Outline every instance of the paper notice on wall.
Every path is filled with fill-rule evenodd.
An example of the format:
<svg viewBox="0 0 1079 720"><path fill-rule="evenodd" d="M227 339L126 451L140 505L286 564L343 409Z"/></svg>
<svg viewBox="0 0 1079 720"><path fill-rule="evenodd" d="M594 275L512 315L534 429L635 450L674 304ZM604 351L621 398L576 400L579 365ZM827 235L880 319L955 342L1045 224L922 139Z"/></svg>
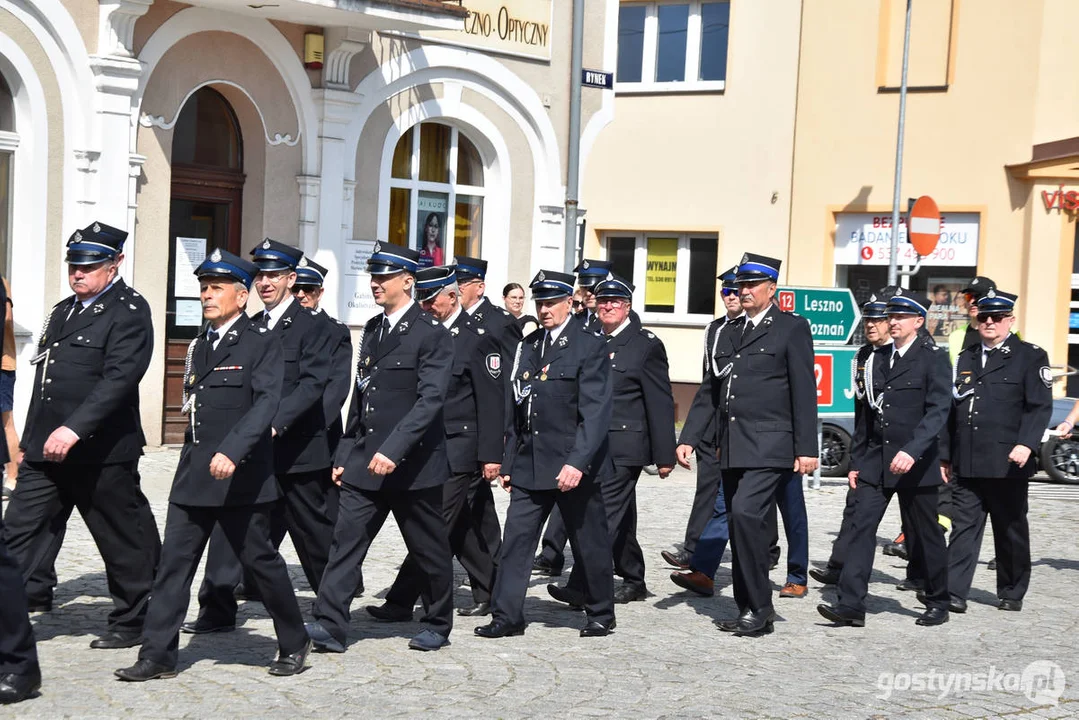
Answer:
<svg viewBox="0 0 1079 720"><path fill-rule="evenodd" d="M645 306L675 307L676 270L678 245L678 238L655 238L649 237L647 247L646 281L645 288Z"/></svg>
<svg viewBox="0 0 1079 720"><path fill-rule="evenodd" d="M202 306L200 300L184 299L176 299L175 325L178 327L199 327L203 322Z"/></svg>
<svg viewBox="0 0 1079 720"><path fill-rule="evenodd" d="M203 238L177 237L175 250L174 283L173 293L175 297L200 297L200 284L194 273L195 269L202 263L206 256L206 248L207 240Z"/></svg>
<svg viewBox="0 0 1079 720"><path fill-rule="evenodd" d="M362 325L381 310L374 302L370 286L370 275L367 271L367 262L373 251L375 241L350 239L344 241L342 268L340 286L341 311L338 316L342 321L351 326Z"/></svg>

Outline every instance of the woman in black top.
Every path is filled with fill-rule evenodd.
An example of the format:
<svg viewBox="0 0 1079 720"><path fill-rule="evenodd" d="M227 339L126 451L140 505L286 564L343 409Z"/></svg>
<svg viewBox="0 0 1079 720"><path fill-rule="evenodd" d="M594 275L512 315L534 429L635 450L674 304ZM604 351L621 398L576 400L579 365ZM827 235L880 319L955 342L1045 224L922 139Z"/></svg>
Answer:
<svg viewBox="0 0 1079 720"><path fill-rule="evenodd" d="M503 290L503 299L505 308L516 320L522 331L522 335L526 336L539 327L539 323L536 317L524 314L525 293L523 287L517 283L508 283Z"/></svg>

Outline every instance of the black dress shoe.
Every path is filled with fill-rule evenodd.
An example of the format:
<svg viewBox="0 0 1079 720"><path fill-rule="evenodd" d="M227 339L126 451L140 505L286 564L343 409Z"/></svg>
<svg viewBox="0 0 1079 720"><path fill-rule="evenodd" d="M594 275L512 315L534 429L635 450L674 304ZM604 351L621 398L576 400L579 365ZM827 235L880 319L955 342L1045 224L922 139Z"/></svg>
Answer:
<svg viewBox="0 0 1079 720"><path fill-rule="evenodd" d="M181 632L189 634L201 634L231 632L235 630L235 624L214 624L213 622L200 618L193 622L186 622L181 625Z"/></svg>
<svg viewBox="0 0 1079 720"><path fill-rule="evenodd" d="M813 579L822 584L827 585L832 585L837 584L840 577L841 570L827 567L823 569L810 569L809 574Z"/></svg>
<svg viewBox="0 0 1079 720"><path fill-rule="evenodd" d="M89 647L93 649L118 649L134 647L141 644L141 633L131 633L107 632L107 633L91 642Z"/></svg>
<svg viewBox="0 0 1079 720"><path fill-rule="evenodd" d="M562 575L563 569L563 564L554 564L541 555L538 555L534 560L532 568L532 574L549 576L550 577L557 577Z"/></svg>
<svg viewBox="0 0 1079 720"><path fill-rule="evenodd" d="M755 637L773 632L775 612L771 610L756 611L747 608L739 616L732 625L728 624L722 625L720 629L738 636L744 636Z"/></svg>
<svg viewBox="0 0 1079 720"><path fill-rule="evenodd" d="M915 621L918 626L935 626L945 624L949 619L949 612L947 608L934 607L930 607Z"/></svg>
<svg viewBox="0 0 1079 720"><path fill-rule="evenodd" d="M587 623L585 627L580 630L580 637L601 637L609 635L616 626L616 621L612 619L609 625L605 625L597 621L591 621Z"/></svg>
<svg viewBox="0 0 1079 720"><path fill-rule="evenodd" d="M370 605L365 606L365 611L374 618L382 622L407 622L413 619L413 608L405 608L387 602L380 606Z"/></svg>
<svg viewBox="0 0 1079 720"><path fill-rule="evenodd" d="M251 601L261 602L261 596L255 588L247 587L244 583L240 583L234 588L233 595L236 600Z"/></svg>
<svg viewBox="0 0 1079 720"><path fill-rule="evenodd" d="M41 687L41 676L39 668L30 672L22 674L11 673L0 675L0 704L11 704L20 702L34 696Z"/></svg>
<svg viewBox="0 0 1079 720"><path fill-rule="evenodd" d="M556 600L567 604L573 609L582 609L586 601L584 594L571 588L559 586L553 583L547 585L547 590L550 596Z"/></svg>
<svg viewBox="0 0 1079 720"><path fill-rule="evenodd" d="M864 614L841 607L834 607L824 604L819 604L817 607L818 612L825 618L838 626L860 627L864 627L865 623L865 618Z"/></svg>
<svg viewBox="0 0 1079 720"><path fill-rule="evenodd" d="M523 635L526 627L524 623L517 625L501 620L495 620L488 624L477 627L474 631L475 635L486 638L499 638Z"/></svg>
<svg viewBox="0 0 1079 720"><path fill-rule="evenodd" d="M132 682L142 682L155 679L164 679L176 677L177 673L175 668L162 665L146 659L139 659L133 666L116 670L114 674L122 680Z"/></svg>
<svg viewBox="0 0 1079 720"><path fill-rule="evenodd" d="M1021 611L1023 606L1023 601L1014 599L1001 599L998 604L998 610L1017 612Z"/></svg>
<svg viewBox="0 0 1079 720"><path fill-rule="evenodd" d="M298 674L302 672L306 669L306 661L310 653L313 646L312 640L308 639L304 646L297 652L287 655L280 655L268 666L268 674L276 676L290 676Z"/></svg>
<svg viewBox="0 0 1079 720"><path fill-rule="evenodd" d="M643 584L627 584L623 583L614 589L614 603L625 604L631 602L644 600L648 595L647 587Z"/></svg>
<svg viewBox="0 0 1079 720"><path fill-rule="evenodd" d="M456 613L460 616L468 617L485 616L491 614L491 609L490 602L484 601L469 607L462 607L457 609Z"/></svg>
<svg viewBox="0 0 1079 720"><path fill-rule="evenodd" d="M955 613L962 614L967 612L967 600L953 596L951 595L948 608L950 612ZM916 598L919 603L928 606L928 601L924 591L919 590L916 594Z"/></svg>
<svg viewBox="0 0 1079 720"><path fill-rule="evenodd" d="M662 559L671 566L680 569L689 569L692 554L683 549L673 552L665 550L660 552Z"/></svg>
<svg viewBox="0 0 1079 720"><path fill-rule="evenodd" d="M897 590L906 591L920 591L924 589L924 583L906 578L895 586Z"/></svg>
<svg viewBox="0 0 1079 720"><path fill-rule="evenodd" d="M908 557L907 548L905 542L891 542L884 545L882 550L883 554L900 558L906 560Z"/></svg>

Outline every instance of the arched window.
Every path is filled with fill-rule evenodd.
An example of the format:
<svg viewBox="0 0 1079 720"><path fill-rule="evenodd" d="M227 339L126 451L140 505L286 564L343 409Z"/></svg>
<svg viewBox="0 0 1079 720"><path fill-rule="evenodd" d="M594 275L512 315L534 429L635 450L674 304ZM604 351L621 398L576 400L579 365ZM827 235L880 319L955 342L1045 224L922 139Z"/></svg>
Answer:
<svg viewBox="0 0 1079 720"><path fill-rule="evenodd" d="M423 265L449 264L454 254L480 256L484 190L484 166L478 150L470 139L455 127L428 121L409 129L399 140L392 155L388 241L420 250ZM451 246L445 238L454 238Z"/></svg>
<svg viewBox="0 0 1079 720"><path fill-rule="evenodd" d="M203 87L194 93L185 103L175 127L173 142L173 164L193 165L233 170L242 170L242 141L238 122L230 105L220 93L209 87Z"/></svg>
<svg viewBox="0 0 1079 720"><path fill-rule="evenodd" d="M14 164L14 154L20 142L16 132L14 99L11 89L2 76L0 76L0 275L9 276L11 244L11 211L12 179Z"/></svg>

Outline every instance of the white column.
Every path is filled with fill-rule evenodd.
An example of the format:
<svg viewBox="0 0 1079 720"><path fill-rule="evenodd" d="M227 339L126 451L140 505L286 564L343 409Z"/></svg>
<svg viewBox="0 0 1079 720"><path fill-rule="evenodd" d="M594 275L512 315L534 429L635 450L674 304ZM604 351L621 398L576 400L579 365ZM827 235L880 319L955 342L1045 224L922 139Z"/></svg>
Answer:
<svg viewBox="0 0 1079 720"><path fill-rule="evenodd" d="M101 143L96 151L85 151L80 157L80 166L86 174L85 193L85 220L95 219L128 231L129 237L125 245L126 259L120 273L133 282L135 244L134 231L134 186L141 171L141 159L132 154L131 103L142 72L142 64L133 56L132 45L135 21L147 12L153 0L100 0L98 54L91 56L91 64L96 80L96 114L95 123Z"/></svg>

